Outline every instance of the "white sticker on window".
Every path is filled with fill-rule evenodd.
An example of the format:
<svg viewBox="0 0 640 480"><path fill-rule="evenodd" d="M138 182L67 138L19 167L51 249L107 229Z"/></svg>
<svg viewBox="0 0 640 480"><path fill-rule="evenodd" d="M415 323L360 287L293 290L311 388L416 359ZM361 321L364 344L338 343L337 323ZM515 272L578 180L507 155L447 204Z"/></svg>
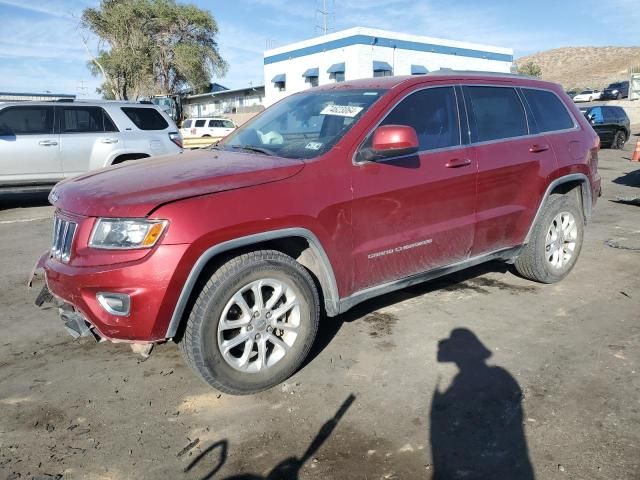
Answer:
<svg viewBox="0 0 640 480"><path fill-rule="evenodd" d="M326 115L330 115L348 117L354 117L363 110L363 107L343 105L337 105L333 104L331 105L327 105L319 114Z"/></svg>
<svg viewBox="0 0 640 480"><path fill-rule="evenodd" d="M306 149L313 150L319 150L322 146L324 144L317 142L309 142L305 147Z"/></svg>

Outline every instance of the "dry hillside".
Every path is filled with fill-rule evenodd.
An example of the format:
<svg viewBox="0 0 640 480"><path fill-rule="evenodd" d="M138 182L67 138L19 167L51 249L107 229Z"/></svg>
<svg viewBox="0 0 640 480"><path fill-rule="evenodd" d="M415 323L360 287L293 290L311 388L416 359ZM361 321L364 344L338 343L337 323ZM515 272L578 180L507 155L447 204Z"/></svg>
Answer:
<svg viewBox="0 0 640 480"><path fill-rule="evenodd" d="M517 59L515 64L520 65L531 61L539 65L542 70L542 78L548 80L562 84L565 89L591 87L600 89L612 82L627 79L627 68L634 66L640 67L640 47L566 47L540 52Z"/></svg>

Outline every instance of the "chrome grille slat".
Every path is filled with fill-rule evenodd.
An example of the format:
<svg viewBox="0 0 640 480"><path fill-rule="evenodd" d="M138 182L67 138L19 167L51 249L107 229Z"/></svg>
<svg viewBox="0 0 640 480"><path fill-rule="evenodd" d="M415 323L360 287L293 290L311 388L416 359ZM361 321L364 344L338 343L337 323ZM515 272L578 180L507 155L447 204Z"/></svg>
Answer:
<svg viewBox="0 0 640 480"><path fill-rule="evenodd" d="M54 216L53 232L52 247L51 252L53 257L65 263L69 261L74 237L77 230L77 225L76 223L62 218L57 215Z"/></svg>

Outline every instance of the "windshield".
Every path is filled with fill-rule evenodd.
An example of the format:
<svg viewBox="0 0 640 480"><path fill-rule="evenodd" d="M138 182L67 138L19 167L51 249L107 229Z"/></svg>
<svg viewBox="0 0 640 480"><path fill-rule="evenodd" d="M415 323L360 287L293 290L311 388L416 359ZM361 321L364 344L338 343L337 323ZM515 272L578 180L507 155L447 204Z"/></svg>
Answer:
<svg viewBox="0 0 640 480"><path fill-rule="evenodd" d="M587 94L594 93L590 90L585 90L580 93L582 94Z"/></svg>
<svg viewBox="0 0 640 480"><path fill-rule="evenodd" d="M307 159L314 158L328 151L358 120L367 110L386 91L381 89L358 90L326 90L310 91L288 97L278 103L225 138L218 146L227 150L240 149L289 158L300 158Z"/></svg>
<svg viewBox="0 0 640 480"><path fill-rule="evenodd" d="M611 89L615 89L623 87L621 83L612 83L614 84L610 84L608 88Z"/></svg>

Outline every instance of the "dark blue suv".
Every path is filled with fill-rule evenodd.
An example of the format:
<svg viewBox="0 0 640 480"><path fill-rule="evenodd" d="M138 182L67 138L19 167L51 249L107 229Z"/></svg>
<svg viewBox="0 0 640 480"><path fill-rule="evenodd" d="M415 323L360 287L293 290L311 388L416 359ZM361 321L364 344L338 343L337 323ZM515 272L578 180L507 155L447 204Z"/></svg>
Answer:
<svg viewBox="0 0 640 480"><path fill-rule="evenodd" d="M629 91L629 81L619 82L613 83L604 89L602 93L600 98L601 100L608 99L619 99L628 97Z"/></svg>

